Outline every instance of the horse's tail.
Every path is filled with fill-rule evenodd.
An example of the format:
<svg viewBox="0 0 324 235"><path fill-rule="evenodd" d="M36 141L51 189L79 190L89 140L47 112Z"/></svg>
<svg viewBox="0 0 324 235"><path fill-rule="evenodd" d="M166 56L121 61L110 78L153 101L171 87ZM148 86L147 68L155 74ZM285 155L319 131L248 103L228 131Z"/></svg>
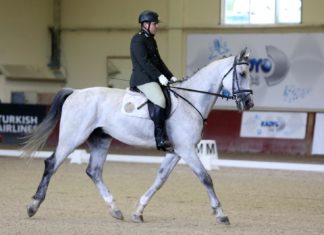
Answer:
<svg viewBox="0 0 324 235"><path fill-rule="evenodd" d="M43 121L34 129L32 133L26 136L27 142L26 140L22 149L22 157L26 156L30 156L40 149L43 148L48 138L53 131L61 115L62 107L67 97L73 93L73 89L69 88L63 88L57 93L53 99L50 109Z"/></svg>

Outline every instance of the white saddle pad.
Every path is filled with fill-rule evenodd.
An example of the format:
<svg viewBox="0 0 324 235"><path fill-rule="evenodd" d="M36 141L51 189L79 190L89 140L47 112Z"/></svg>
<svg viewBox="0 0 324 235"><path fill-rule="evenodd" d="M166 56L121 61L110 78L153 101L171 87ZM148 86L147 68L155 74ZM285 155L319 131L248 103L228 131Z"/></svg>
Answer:
<svg viewBox="0 0 324 235"><path fill-rule="evenodd" d="M130 116L143 118L147 119L151 119L150 118L148 111L147 103L148 99L141 93L132 91L127 88L123 99L121 111L124 114ZM175 96L171 94L172 106L171 114L170 115L173 113L177 106L178 101L176 97Z"/></svg>

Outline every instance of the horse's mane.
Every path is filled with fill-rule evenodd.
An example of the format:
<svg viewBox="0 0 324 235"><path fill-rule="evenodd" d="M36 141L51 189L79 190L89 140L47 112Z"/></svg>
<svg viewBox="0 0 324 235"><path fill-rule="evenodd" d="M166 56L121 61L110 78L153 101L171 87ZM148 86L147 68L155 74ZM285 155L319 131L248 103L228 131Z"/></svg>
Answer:
<svg viewBox="0 0 324 235"><path fill-rule="evenodd" d="M188 75L184 77L184 78L180 80L175 82L174 84L185 82L189 80L194 77L197 73L210 64L216 62L214 61L218 61L232 57L234 55L227 55L229 56L224 56L221 58L217 58L208 62L208 63L201 67L198 67L190 76Z"/></svg>

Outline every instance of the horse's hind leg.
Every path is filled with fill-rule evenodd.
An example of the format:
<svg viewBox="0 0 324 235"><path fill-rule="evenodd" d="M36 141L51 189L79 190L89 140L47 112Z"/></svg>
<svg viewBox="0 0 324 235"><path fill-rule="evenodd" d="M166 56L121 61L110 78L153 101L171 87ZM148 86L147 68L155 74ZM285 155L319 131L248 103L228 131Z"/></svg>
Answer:
<svg viewBox="0 0 324 235"><path fill-rule="evenodd" d="M135 222L143 222L143 213L144 209L147 205L153 196L163 185L166 181L168 177L178 162L180 158L180 157L174 154L168 153L170 154L167 154L162 163L158 173L154 182L152 185L144 194L140 199L137 205L136 211L134 212L132 216L132 220Z"/></svg>
<svg viewBox="0 0 324 235"><path fill-rule="evenodd" d="M40 183L35 194L32 198L32 200L27 206L27 213L29 217L31 217L36 214L37 211L41 203L44 201L46 194L47 189L51 178L58 168L62 163L64 160L73 150L67 151L67 149L62 148L58 147L54 153L48 158L44 161L45 165L44 172Z"/></svg>
<svg viewBox="0 0 324 235"><path fill-rule="evenodd" d="M111 208L111 214L114 218L122 220L123 218L122 212L120 210L116 205L113 196L109 191L103 181L102 176L103 166L107 156L109 146L110 146L112 139L109 135L103 133L101 129L96 129L90 136L87 142L90 149L90 159L89 164L86 170L87 175L90 177L95 184L101 196L109 207Z"/></svg>

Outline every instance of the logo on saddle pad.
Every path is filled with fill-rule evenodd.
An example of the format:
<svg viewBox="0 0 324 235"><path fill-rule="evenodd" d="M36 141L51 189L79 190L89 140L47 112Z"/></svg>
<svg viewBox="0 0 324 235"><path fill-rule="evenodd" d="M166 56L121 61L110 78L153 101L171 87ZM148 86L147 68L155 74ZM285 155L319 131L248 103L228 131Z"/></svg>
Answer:
<svg viewBox="0 0 324 235"><path fill-rule="evenodd" d="M127 89L122 102L121 112L126 115L129 116L138 117L148 119L150 119L148 108L147 104L148 100L142 93L130 91L131 90ZM172 109L170 113L170 115L175 111L178 102L176 98L172 95Z"/></svg>

